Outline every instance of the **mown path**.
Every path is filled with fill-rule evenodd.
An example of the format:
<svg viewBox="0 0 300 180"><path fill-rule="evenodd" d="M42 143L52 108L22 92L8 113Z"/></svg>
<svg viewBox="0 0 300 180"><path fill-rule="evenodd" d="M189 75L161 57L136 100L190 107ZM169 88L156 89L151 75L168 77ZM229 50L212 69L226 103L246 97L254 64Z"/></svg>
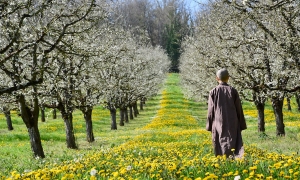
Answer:
<svg viewBox="0 0 300 180"><path fill-rule="evenodd" d="M238 160L229 160L224 157L213 157L210 133L204 130L205 118L194 117L193 112L195 105L191 102L183 98L182 90L180 89L177 75L170 74L162 93L162 98L160 102L160 107L156 115L150 123L143 127L135 130L143 132L142 133L123 144L112 148L106 148L96 152L86 155L81 158L58 165L52 165L51 167L42 169L25 174L21 176L17 173L11 175L16 179L21 178L40 179L127 179L198 179L232 179L240 177L243 179L281 179L290 178L297 179L299 172L300 158L291 159L291 157L287 156L264 152L253 147L246 147L246 159ZM197 104L201 110L205 105Z"/></svg>

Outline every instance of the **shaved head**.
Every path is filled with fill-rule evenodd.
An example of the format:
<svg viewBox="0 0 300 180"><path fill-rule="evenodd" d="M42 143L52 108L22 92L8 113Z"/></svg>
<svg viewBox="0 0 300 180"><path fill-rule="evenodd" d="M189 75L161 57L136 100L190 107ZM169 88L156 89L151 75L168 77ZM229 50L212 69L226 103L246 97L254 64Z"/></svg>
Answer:
<svg viewBox="0 0 300 180"><path fill-rule="evenodd" d="M229 73L228 73L227 69L223 68L223 69L218 70L216 74L217 77L222 81L227 81L229 77Z"/></svg>

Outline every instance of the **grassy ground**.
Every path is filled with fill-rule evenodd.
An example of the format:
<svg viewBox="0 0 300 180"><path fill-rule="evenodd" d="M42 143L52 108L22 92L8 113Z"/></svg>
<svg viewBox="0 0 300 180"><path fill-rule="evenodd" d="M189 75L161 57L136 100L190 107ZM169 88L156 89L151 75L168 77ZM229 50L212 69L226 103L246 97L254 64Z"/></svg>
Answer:
<svg viewBox="0 0 300 180"><path fill-rule="evenodd" d="M257 132L258 127L257 124L257 114L253 103L245 102L243 104L244 111L247 121L248 129L243 132L244 140L246 144L253 144L260 148L265 149L269 151L274 152L286 154L290 154L295 153L300 154L300 114L297 108L295 100L293 98L292 105L292 110L290 111L287 110L287 106L286 103L283 109L285 129L286 135L285 137L276 137L276 126L275 119L271 105L271 102L267 101L265 109L265 120L266 124L265 125L266 129L265 134L261 134Z"/></svg>
<svg viewBox="0 0 300 180"><path fill-rule="evenodd" d="M79 149L77 150L68 149L66 146L64 123L59 113L57 119L52 119L52 112L48 111L46 113L47 117L45 122L39 122L39 126L42 142L42 143L46 158L42 160L38 159L34 159L30 146L29 138L26 127L21 118L14 112L12 112L12 121L14 129L13 131L8 131L4 115L0 113L0 174L7 174L14 170L22 171L27 170L38 169L44 166L45 164L58 163L75 158L79 155L84 154L92 150L96 150L105 147L113 147L125 142L134 136L140 133L134 129L144 126L155 116L158 108L160 96L156 96L147 101L143 111L140 111L139 115L124 126L118 126L118 130L114 131L110 130L110 116L109 111L100 107L96 107L93 111L93 127L95 139L95 142L89 144L86 140L85 127L85 122L83 118L83 114L79 111L74 111L74 120L73 118L76 139Z"/></svg>
<svg viewBox="0 0 300 180"><path fill-rule="evenodd" d="M0 115L0 175L3 175L3 179L10 176L23 178L27 177L39 179L44 174L52 174L50 179L81 179L85 177L103 179L129 179L133 177L140 179L193 179L201 177L211 178L216 177L231 177L245 172L244 177L253 178L263 174L267 161L271 167L279 161L274 158L270 160L262 160L264 156L275 156L273 152L280 156L282 162L292 154L299 154L300 115L295 106L291 113L285 109L286 137L280 138L275 137L276 126L272 119L271 108L267 103L266 112L266 136L261 136L257 131L257 125L254 106L247 102L243 104L247 120L248 129L242 132L249 161L236 168L236 162L229 164L219 162L220 169L216 168L216 161L213 157L209 133L204 130L206 119L206 103L189 101L184 98L178 83L178 74L170 74L162 92L147 101L144 109L138 116L123 127L118 126L118 130L110 131L110 117L108 111L99 107L94 110L93 117L94 134L96 138L95 143L86 143L85 138L85 126L82 114L78 110L74 114L74 122L75 132L79 149L75 150L66 149L65 136L63 120L59 117L55 119L51 119L51 111L45 123L39 123L46 159L36 159L32 158L27 131L21 119L14 113L12 118L14 130L10 132L6 130L6 123L3 115ZM255 175L247 174L245 169L254 168L258 165ZM293 164L288 169L296 169L297 165ZM18 176L25 172L30 172L22 177ZM283 175L288 176L289 170L285 171ZM274 174L279 179L280 175ZM97 171L95 175L91 172ZM293 174L293 178L298 176Z"/></svg>

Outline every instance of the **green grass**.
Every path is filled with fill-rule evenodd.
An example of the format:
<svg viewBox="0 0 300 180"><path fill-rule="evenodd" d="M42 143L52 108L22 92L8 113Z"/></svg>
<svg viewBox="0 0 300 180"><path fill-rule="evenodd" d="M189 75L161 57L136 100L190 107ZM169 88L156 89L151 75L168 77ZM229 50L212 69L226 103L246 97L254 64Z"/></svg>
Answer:
<svg viewBox="0 0 300 180"><path fill-rule="evenodd" d="M286 154L290 154L294 152L300 155L300 113L297 109L295 99L292 99L292 111L288 111L286 104L283 109L286 137L276 137L276 125L271 104L270 100L266 102L265 111L266 121L265 130L265 134L258 133L257 117L251 117L247 116L247 123L248 129L243 132L243 139L246 144L253 144L257 145L257 147L268 150L268 151ZM247 102L243 102L243 110L250 110L255 111L255 107L253 103Z"/></svg>
<svg viewBox="0 0 300 180"><path fill-rule="evenodd" d="M57 115L57 119L52 119L52 113L48 110L46 110L46 122L39 122L39 127L42 141L42 145L46 156L43 160L34 158L30 147L29 136L25 125L20 117L14 112L12 114L13 131L8 131L4 114L0 116L0 174L9 174L12 170L17 170L21 172L25 170L31 170L38 169L47 164L58 163L76 158L79 155L88 153L90 151L99 149L105 147L113 147L125 142L136 135L142 133L134 129L143 126L150 122L155 115L158 108L159 100L160 96L156 96L148 100L144 106L144 110L140 110L140 114L124 126L118 126L118 130L114 131L110 130L110 115L108 110L101 107L94 108L93 113L93 130L95 138L95 142L89 144L86 140L84 115L79 111L75 111L73 117L74 129L77 143L79 147L78 151L66 148L65 128L64 123L59 113Z"/></svg>
<svg viewBox="0 0 300 180"><path fill-rule="evenodd" d="M118 125L118 130L110 131L110 116L108 110L98 107L93 110L93 126L95 142L91 143L86 142L85 137L85 123L81 111L74 111L74 124L76 140L79 146L79 150L66 149L64 123L58 113L58 119L52 119L51 113L48 109L46 122L39 122L39 127L46 158L42 159L33 159L30 147L28 134L26 128L21 119L15 112L12 116L14 131L7 131L4 115L0 115L0 175L9 175L10 172L16 170L19 172L23 172L27 170L34 170L73 160L73 159L93 153L107 147L116 147L120 146L124 143L130 141L136 137L145 136L144 142L148 138L149 141L158 142L172 141L176 142L181 140L166 133L176 133L181 131L186 128L180 122L173 126L162 131L156 131L155 129L147 130L141 129L148 124L155 118L160 107L160 101L162 98L162 92L159 92L157 96L151 98L147 101L143 111L140 111L139 116L122 127ZM300 153L299 145L300 131L299 126L286 126L286 137L276 138L276 124L272 121L266 125L266 136L262 137L257 131L257 124L256 117L247 116L246 118L248 129L243 132L243 138L246 148L255 144L257 147L267 151L283 154ZM169 92L167 101L172 100L172 104L167 104L166 109L183 109L183 106L187 106L188 111L197 121L200 130L205 128L207 107L205 102L197 102L185 100L178 84L179 79L177 74L172 74L163 88ZM299 123L300 115L295 106L289 116L285 116L284 122ZM243 105L244 110L256 110L252 103L244 102ZM189 141L194 142L201 141L197 135L190 135ZM269 101L266 106L266 110L272 110ZM288 110L284 109L285 113ZM207 150L212 152L212 149Z"/></svg>

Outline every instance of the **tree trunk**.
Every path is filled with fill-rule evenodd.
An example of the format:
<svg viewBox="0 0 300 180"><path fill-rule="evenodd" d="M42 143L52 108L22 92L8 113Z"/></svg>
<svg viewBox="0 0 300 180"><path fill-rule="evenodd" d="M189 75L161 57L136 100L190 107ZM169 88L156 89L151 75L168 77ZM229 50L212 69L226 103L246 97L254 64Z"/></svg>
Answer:
<svg viewBox="0 0 300 180"><path fill-rule="evenodd" d="M33 110L29 110L31 109L26 105L24 95L20 95L18 98L19 106L22 119L26 126L29 134L31 146L32 152L33 150L34 157L38 157L43 158L45 157L42 145L39 131L38 126L39 109L38 102L37 98L34 99Z"/></svg>
<svg viewBox="0 0 300 180"><path fill-rule="evenodd" d="M57 117L57 109L55 108L54 107L52 113L53 119L56 119Z"/></svg>
<svg viewBox="0 0 300 180"><path fill-rule="evenodd" d="M40 134L39 131L38 126L32 126L27 128L29 134L31 146L31 148L34 153L34 157L38 157L43 158L45 157L41 142Z"/></svg>
<svg viewBox="0 0 300 180"><path fill-rule="evenodd" d="M135 116L136 118L139 113L137 106L137 102L134 102L133 105L134 118Z"/></svg>
<svg viewBox="0 0 300 180"><path fill-rule="evenodd" d="M45 122L45 107L43 106L41 106L41 121L44 122Z"/></svg>
<svg viewBox="0 0 300 180"><path fill-rule="evenodd" d="M126 124L127 123L129 123L128 110L127 106L124 110L125 116L124 116Z"/></svg>
<svg viewBox="0 0 300 180"><path fill-rule="evenodd" d="M7 127L9 131L13 130L13 128L12 123L10 110L8 108L4 107L3 110L3 112L6 118L7 126Z"/></svg>
<svg viewBox="0 0 300 180"><path fill-rule="evenodd" d="M64 112L63 114L62 112L62 117L64 121L65 125L66 134L66 138L67 148L74 149L78 149L76 142L75 136L74 133L73 123L72 121L73 119L72 112Z"/></svg>
<svg viewBox="0 0 300 180"><path fill-rule="evenodd" d="M287 98L287 103L288 111L291 111L291 108L290 97Z"/></svg>
<svg viewBox="0 0 300 180"><path fill-rule="evenodd" d="M88 142L93 142L95 141L93 132L92 117L92 112L93 108L91 106L90 108L86 108L86 110L84 111L82 111L84 115L84 117L86 124L86 138Z"/></svg>
<svg viewBox="0 0 300 180"><path fill-rule="evenodd" d="M143 107L144 103L141 99L140 101L140 110L143 110Z"/></svg>
<svg viewBox="0 0 300 180"><path fill-rule="evenodd" d="M117 130L116 115L116 110L113 106L112 108L110 108L111 122L111 130Z"/></svg>
<svg viewBox="0 0 300 180"><path fill-rule="evenodd" d="M125 112L124 108L120 108L120 126L124 126L125 124L124 125L125 117Z"/></svg>
<svg viewBox="0 0 300 180"><path fill-rule="evenodd" d="M59 107L58 109L60 110L62 117L63 121L64 120L66 135L66 140L67 148L74 149L78 149L76 142L76 141L74 133L73 122L72 109L68 107L64 107L68 105L67 104L63 104L62 102L59 103Z"/></svg>
<svg viewBox="0 0 300 180"><path fill-rule="evenodd" d="M298 107L298 111L300 111L300 93L296 93L295 98L296 96L296 100Z"/></svg>
<svg viewBox="0 0 300 180"><path fill-rule="evenodd" d="M256 107L258 114L258 132L265 132L265 119L264 112L265 104L260 102L255 102Z"/></svg>
<svg viewBox="0 0 300 180"><path fill-rule="evenodd" d="M272 98L272 106L273 108L276 121L276 135L279 136L285 136L285 129L284 129L285 127L283 121L283 114L282 110L283 108L283 104L284 98Z"/></svg>
<svg viewBox="0 0 300 180"><path fill-rule="evenodd" d="M132 105L129 105L129 114L130 120L133 120L134 118L133 113L133 109Z"/></svg>

